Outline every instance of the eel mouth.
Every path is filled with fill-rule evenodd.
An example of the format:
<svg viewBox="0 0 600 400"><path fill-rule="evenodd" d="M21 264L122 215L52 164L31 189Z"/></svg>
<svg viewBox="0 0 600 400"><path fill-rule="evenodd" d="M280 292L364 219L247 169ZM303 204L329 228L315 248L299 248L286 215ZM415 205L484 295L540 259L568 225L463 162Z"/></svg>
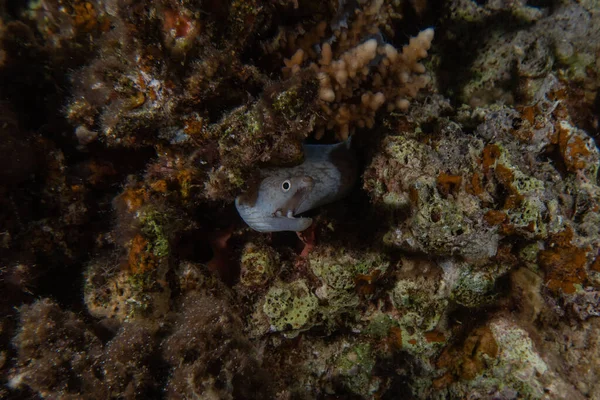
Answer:
<svg viewBox="0 0 600 400"><path fill-rule="evenodd" d="M271 215L271 219L269 223L269 231L294 231L299 232L304 230L308 228L312 223L312 218L296 216L294 210L288 209L277 209L277 211Z"/></svg>
<svg viewBox="0 0 600 400"><path fill-rule="evenodd" d="M301 185L296 191L293 196L280 207L271 215L276 218L302 219L302 217L296 217L296 210L298 210L302 204L306 199L312 190L314 186L314 182L312 178L308 176L302 177Z"/></svg>
<svg viewBox="0 0 600 400"><path fill-rule="evenodd" d="M294 210L290 209L286 210L278 209L272 214L273 217L278 218L299 219L303 219L303 217L296 217L295 212Z"/></svg>
<svg viewBox="0 0 600 400"><path fill-rule="evenodd" d="M298 219L302 219L302 217L297 217L296 212L300 207L314 188L314 180L309 176L305 176L300 180L299 187L291 198L273 212L272 216L278 218Z"/></svg>

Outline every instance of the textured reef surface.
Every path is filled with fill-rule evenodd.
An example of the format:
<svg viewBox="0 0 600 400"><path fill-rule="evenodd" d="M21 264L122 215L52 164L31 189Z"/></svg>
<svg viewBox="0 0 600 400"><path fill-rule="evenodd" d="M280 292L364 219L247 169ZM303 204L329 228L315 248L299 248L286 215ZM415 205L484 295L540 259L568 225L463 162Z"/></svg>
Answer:
<svg viewBox="0 0 600 400"><path fill-rule="evenodd" d="M600 399L600 94L600 2L589 0L77 0L0 1L0 399ZM234 198L255 191L261 170L294 167L304 162L303 144L334 144L350 139L360 167L356 185L344 199L306 212L313 225L301 232L259 233L248 227L235 210Z"/></svg>

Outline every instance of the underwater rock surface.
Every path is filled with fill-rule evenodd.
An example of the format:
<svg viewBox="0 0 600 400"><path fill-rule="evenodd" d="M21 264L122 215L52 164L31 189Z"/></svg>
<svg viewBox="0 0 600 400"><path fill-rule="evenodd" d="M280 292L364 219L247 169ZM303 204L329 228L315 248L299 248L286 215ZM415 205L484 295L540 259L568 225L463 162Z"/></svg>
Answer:
<svg viewBox="0 0 600 400"><path fill-rule="evenodd" d="M594 1L240 0L218 1L44 0L0 3L0 261L0 399L325 399L600 399L600 106L600 5ZM249 228L237 214L233 200L259 183L261 171L295 168L304 162L304 144L330 145L350 139L360 165L358 182L345 198L302 213L313 223L301 232L260 233Z"/></svg>

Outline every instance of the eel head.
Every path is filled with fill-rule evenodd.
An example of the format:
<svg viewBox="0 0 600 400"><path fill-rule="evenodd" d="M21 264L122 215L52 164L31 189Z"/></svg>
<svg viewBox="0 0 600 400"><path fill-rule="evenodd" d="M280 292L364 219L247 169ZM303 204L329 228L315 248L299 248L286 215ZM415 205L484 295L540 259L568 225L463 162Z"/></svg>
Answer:
<svg viewBox="0 0 600 400"><path fill-rule="evenodd" d="M311 218L296 217L296 213L309 196L314 187L314 181L312 177L302 174L293 175L287 174L283 170L267 176L257 185L251 188L244 194L236 198L235 205L240 215L251 228L261 232L292 231L303 231L313 223Z"/></svg>

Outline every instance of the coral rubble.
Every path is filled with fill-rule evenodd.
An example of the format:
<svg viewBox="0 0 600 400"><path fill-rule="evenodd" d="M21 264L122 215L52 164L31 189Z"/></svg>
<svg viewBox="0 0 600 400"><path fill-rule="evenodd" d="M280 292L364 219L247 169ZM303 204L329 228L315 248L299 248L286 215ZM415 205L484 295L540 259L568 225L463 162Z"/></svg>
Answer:
<svg viewBox="0 0 600 400"><path fill-rule="evenodd" d="M0 397L8 399L163 399L312 399L316 398L383 399L600 399L600 167L598 100L600 68L600 6L594 1L256 0L199 1L44 0L27 2L0 1L0 277ZM303 142L333 144L349 137L359 159L361 181L345 199L306 213L314 222L305 232L260 233L247 228L234 209L233 199L255 184L262 168L292 167L303 163Z"/></svg>

